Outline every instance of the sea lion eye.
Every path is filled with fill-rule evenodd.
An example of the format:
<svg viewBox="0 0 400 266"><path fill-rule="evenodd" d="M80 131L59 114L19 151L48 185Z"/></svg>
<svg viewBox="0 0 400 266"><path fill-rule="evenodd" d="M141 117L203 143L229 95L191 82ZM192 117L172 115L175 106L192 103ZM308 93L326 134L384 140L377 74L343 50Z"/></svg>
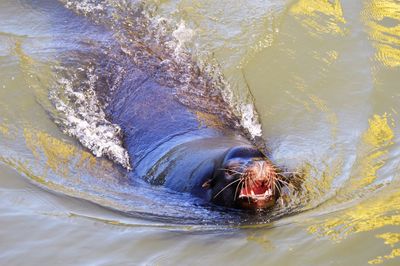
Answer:
<svg viewBox="0 0 400 266"><path fill-rule="evenodd" d="M234 171L230 169L229 169L225 170L225 172L226 174L231 176L234 175Z"/></svg>
<svg viewBox="0 0 400 266"><path fill-rule="evenodd" d="M231 169L227 169L226 171L225 169L225 178L228 180L232 180L235 176L237 173L237 172Z"/></svg>

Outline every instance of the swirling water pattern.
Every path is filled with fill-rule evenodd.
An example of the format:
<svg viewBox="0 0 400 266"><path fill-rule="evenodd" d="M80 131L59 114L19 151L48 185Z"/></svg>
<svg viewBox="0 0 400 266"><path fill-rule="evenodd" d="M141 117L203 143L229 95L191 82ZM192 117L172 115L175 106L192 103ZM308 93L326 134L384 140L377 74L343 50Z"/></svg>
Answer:
<svg viewBox="0 0 400 266"><path fill-rule="evenodd" d="M170 52L181 52L180 68L193 59L224 77L224 82L218 85L242 121L247 121L255 134L262 134L274 160L293 169L303 169L306 175L301 194L293 198L290 207L270 215L249 216L216 208L192 197L149 185L139 179L131 181L126 178L126 170L106 158L95 156L74 138L64 134L54 122L54 118L62 124L63 112L55 107L51 93L63 72L59 57L76 50L91 55L98 49L111 49L116 42L125 43L125 32L116 28L119 16L104 25L102 15L94 22L91 12L104 13L106 5L114 5L120 1L48 1L21 0L0 2L0 196L1 222L0 261L5 264L132 264L209 264L225 263L261 265L362 265L369 264L398 265L400 260L399 175L399 55L399 2L395 0L337 1L318 0L274 1L146 1L149 22L167 21L165 31L151 37L176 39ZM258 127L253 105L263 128ZM68 95L60 93L60 100L66 100Z"/></svg>

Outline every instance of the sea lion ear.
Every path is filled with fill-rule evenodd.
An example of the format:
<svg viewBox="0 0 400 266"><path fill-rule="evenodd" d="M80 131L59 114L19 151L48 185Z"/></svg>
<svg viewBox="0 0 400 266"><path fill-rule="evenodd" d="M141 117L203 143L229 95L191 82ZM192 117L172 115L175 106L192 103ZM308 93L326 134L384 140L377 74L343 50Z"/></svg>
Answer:
<svg viewBox="0 0 400 266"><path fill-rule="evenodd" d="M209 179L202 184L202 188L206 189L210 189L211 188L211 184L212 180L210 179Z"/></svg>

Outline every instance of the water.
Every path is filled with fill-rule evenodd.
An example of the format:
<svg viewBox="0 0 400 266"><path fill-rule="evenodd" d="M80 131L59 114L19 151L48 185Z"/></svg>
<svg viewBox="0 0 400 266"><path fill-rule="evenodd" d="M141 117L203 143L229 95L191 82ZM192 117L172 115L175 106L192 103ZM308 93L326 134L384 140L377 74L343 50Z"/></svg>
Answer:
<svg viewBox="0 0 400 266"><path fill-rule="evenodd" d="M92 13L104 10L105 5L115 5L119 1L106 1L100 5L91 1L12 1L3 0L0 4L0 219L0 259L3 264L66 264L127 265L144 264L176 265L225 263L259 265L360 265L371 264L398 265L400 261L399 129L400 77L400 2L395 0L343 1L306 0L290 1L249 1L238 3L230 1L149 1L146 6L150 20L162 18L169 22L157 36L175 37L174 55L180 55L180 66L188 66L186 52L212 69L223 73L225 81L218 86L254 137L261 132L255 115L252 110L254 105L262 126L262 134L275 162L305 171L306 176L301 195L292 200L293 208L284 211L284 216L263 214L253 217L208 206L191 197L148 185L138 180L133 183L127 180L124 168L105 158L95 157L74 138L64 134L65 113L57 109L49 93L59 88L60 57L72 51L83 51L87 54L112 46L114 42L123 42L126 35L114 27L122 16L105 23L100 15L94 23Z"/></svg>

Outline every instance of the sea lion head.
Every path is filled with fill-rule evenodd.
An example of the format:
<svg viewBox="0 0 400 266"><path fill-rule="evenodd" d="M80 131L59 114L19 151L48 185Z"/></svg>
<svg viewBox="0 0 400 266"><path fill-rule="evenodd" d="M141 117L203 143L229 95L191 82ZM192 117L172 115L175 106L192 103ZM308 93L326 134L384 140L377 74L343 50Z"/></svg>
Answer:
<svg viewBox="0 0 400 266"><path fill-rule="evenodd" d="M254 147L248 146L239 146L231 149L226 153L220 165L215 169L213 177L204 183L202 187L210 190L211 197L211 201L216 204L235 208L255 210L265 209L273 207L278 197L278 183L276 170L273 164L258 150Z"/></svg>

